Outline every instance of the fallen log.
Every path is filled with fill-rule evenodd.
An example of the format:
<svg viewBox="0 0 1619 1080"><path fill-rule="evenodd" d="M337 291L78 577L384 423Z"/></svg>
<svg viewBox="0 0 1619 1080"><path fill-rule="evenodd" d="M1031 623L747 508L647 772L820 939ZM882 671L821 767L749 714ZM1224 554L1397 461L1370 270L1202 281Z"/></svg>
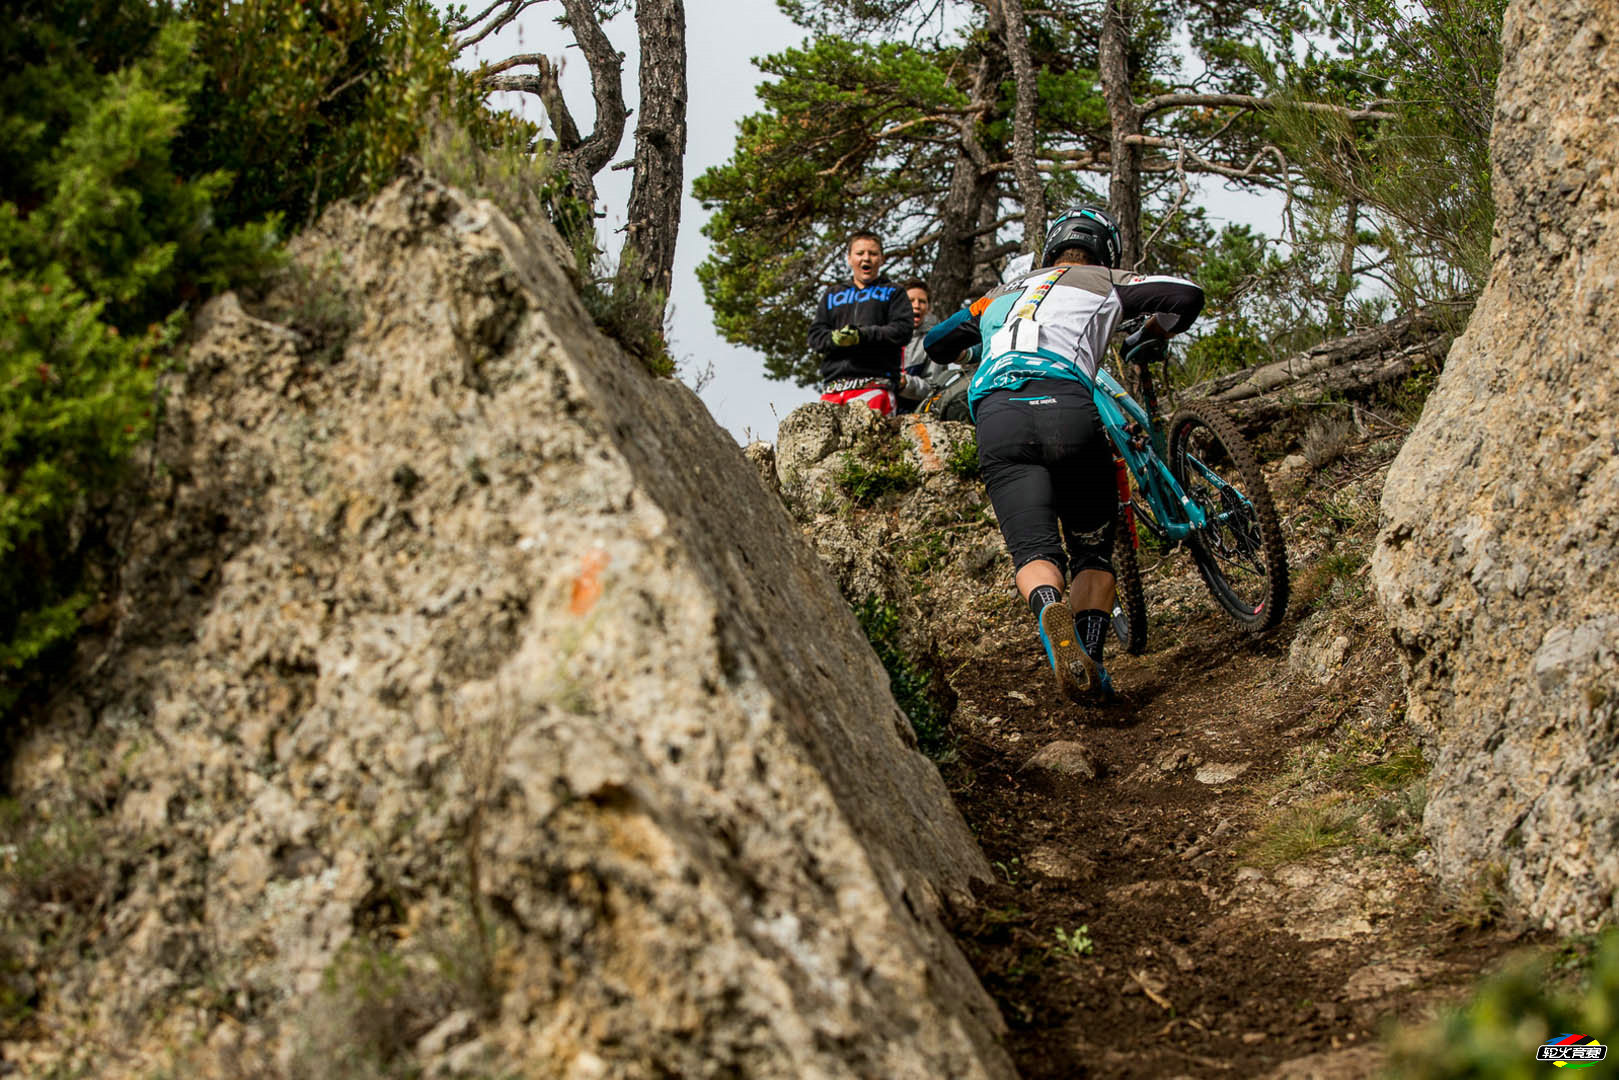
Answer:
<svg viewBox="0 0 1619 1080"><path fill-rule="evenodd" d="M1332 399L1364 400L1377 389L1405 378L1421 364L1441 365L1451 342L1465 320L1469 307L1458 302L1423 308L1380 325L1322 343L1292 357L1205 380L1181 391L1180 398L1216 400L1248 434L1266 428L1298 409Z"/></svg>

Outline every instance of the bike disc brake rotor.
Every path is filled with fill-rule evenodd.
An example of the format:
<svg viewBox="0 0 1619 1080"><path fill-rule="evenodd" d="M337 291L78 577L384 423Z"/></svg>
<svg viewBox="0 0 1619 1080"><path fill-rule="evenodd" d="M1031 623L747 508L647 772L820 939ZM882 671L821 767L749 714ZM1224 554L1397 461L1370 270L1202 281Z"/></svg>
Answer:
<svg viewBox="0 0 1619 1080"><path fill-rule="evenodd" d="M1226 585L1243 600L1255 605L1264 596L1268 575L1257 517L1252 504L1202 458L1218 448L1218 443L1186 448L1188 493L1207 517L1208 525L1197 534L1202 547L1226 568Z"/></svg>

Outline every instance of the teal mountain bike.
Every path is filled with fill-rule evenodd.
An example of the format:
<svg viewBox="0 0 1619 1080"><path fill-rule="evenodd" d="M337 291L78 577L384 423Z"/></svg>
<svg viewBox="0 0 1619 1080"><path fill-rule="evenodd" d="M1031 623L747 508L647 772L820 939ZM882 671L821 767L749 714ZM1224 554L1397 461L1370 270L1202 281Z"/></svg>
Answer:
<svg viewBox="0 0 1619 1080"><path fill-rule="evenodd" d="M1155 421L1157 406L1149 362L1158 349L1146 344L1124 357L1125 369L1133 369L1146 407L1137 402L1111 374L1098 370L1093 397L1119 460L1120 518L1113 556L1117 594L1113 628L1128 653L1139 654L1146 648L1147 608L1137 555L1140 527L1168 546L1183 546L1190 554L1214 600L1242 629L1258 635L1277 626L1285 613L1289 590L1286 549L1274 503L1253 450L1231 421L1213 402L1195 401L1180 407L1164 426Z"/></svg>

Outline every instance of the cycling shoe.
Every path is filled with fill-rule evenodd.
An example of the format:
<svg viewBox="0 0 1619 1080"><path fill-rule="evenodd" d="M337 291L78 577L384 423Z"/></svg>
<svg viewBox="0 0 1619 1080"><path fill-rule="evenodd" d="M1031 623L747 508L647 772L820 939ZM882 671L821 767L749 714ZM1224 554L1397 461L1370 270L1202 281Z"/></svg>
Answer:
<svg viewBox="0 0 1619 1080"><path fill-rule="evenodd" d="M1064 602L1047 604L1042 610L1039 619L1040 638L1060 692L1071 701L1084 702L1087 693L1099 683L1097 666L1082 647L1075 632L1072 611Z"/></svg>

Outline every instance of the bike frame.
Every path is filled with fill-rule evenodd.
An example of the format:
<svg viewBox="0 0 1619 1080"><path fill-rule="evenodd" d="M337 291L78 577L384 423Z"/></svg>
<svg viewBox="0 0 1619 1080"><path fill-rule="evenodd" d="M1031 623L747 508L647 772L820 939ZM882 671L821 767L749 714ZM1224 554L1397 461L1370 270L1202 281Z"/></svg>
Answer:
<svg viewBox="0 0 1619 1080"><path fill-rule="evenodd" d="M1107 371L1098 369L1094 380L1093 397L1108 435L1136 481L1137 491L1145 495L1153 513L1136 517L1163 540L1177 542L1208 526L1209 518L1178 484L1164 460L1164 437L1148 414ZM1144 436L1130 434L1130 425L1134 425Z"/></svg>

